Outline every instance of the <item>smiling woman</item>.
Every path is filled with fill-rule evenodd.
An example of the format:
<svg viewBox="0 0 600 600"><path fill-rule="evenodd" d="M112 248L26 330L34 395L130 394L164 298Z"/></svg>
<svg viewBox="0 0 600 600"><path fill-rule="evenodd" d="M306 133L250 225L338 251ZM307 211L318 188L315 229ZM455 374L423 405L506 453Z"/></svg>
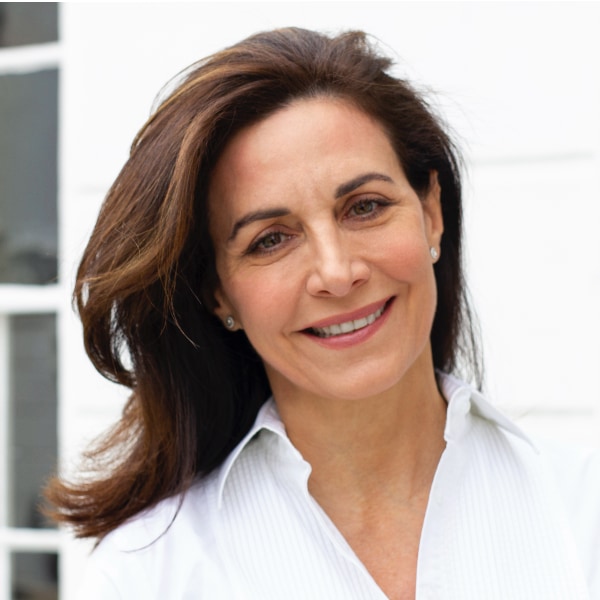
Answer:
<svg viewBox="0 0 600 600"><path fill-rule="evenodd" d="M338 599L359 598L584 599L600 592L594 537L600 530L600 497L591 456L552 460L458 375L478 379L478 359L464 290L461 261L461 193L457 154L440 121L409 84L388 74L391 64L360 31L331 37L296 28L257 34L192 66L136 137L129 160L107 196L79 269L75 292L89 356L101 373L133 390L122 419L88 458L81 481L54 480L46 490L56 518L73 526L79 536L99 539L86 575L85 598ZM562 496L558 489L584 489L586 493Z"/></svg>
<svg viewBox="0 0 600 600"><path fill-rule="evenodd" d="M219 284L215 293L218 303L215 313L223 319L231 314L263 361L274 397L282 399L277 408L284 413L288 404L308 408L308 395L320 404L321 399L365 399L380 392L422 403L437 395L429 338L436 305L436 288L430 248L439 248L443 227L437 175L432 170L432 183L421 199L410 186L384 128L352 103L335 98L318 97L296 101L232 137L213 170L208 197ZM407 382L417 383L425 389L403 389Z"/></svg>

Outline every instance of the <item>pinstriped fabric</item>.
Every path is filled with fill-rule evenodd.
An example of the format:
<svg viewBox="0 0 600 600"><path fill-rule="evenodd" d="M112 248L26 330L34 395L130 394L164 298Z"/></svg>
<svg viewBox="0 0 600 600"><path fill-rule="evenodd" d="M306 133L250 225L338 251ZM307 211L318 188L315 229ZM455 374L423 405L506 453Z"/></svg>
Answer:
<svg viewBox="0 0 600 600"><path fill-rule="evenodd" d="M260 439L251 442L230 473L219 517L220 529L232 570L246 581L249 598L263 598L267 600L321 598L350 598L381 599L385 598L361 565L339 551L339 547L329 534L323 515L316 508L307 491L307 481L310 468L305 462L298 462L288 442L265 430ZM262 474L269 473L272 477L253 477L257 464ZM264 578L265 558L268 562L269 572L277 575ZM238 543L227 543L234 538Z"/></svg>
<svg viewBox="0 0 600 600"><path fill-rule="evenodd" d="M433 484L426 523L422 534L420 568L427 571L426 581L436 585L437 595L423 595L432 598L480 599L591 599L574 543L572 533L568 530L556 491L548 475L544 459L514 426L501 416L476 393L463 386L453 387L456 383L446 378L445 394L449 399L448 420L457 419L457 423L446 431L447 447ZM430 548L432 537L441 549L435 556ZM451 465L452 475L446 465Z"/></svg>
<svg viewBox="0 0 600 600"><path fill-rule="evenodd" d="M442 576L446 597L460 599L563 600L583 600L589 597L571 538L563 528L560 514L550 497L538 456L528 448L515 449L515 440L508 440L504 432L475 419L468 440L458 449L448 447L448 452L466 453L469 459L463 458L462 478L444 491L452 496L439 516L445 533L446 559Z"/></svg>
<svg viewBox="0 0 600 600"><path fill-rule="evenodd" d="M162 536L178 506L178 498L170 499L105 537L90 561L83 597L89 600L122 598L240 600L385 600L383 593L336 528L308 493L309 466L288 439L272 400L261 409L254 428L219 470L200 482L187 494L176 518ZM442 390L449 403L445 436L447 444L433 482L421 538L418 563L416 600L600 600L600 564L595 565L600 537L600 472L587 468L586 479L573 475L581 489L569 494L571 511L567 516L555 478L543 456L519 430L472 389L447 376L442 376ZM572 524L586 518L596 533L580 528L576 545ZM586 506L589 514L578 514L579 506Z"/></svg>

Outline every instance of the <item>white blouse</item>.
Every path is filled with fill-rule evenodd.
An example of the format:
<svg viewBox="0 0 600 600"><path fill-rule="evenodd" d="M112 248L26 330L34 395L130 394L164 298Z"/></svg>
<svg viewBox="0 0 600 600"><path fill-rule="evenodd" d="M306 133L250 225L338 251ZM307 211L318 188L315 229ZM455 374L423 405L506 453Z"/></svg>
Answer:
<svg viewBox="0 0 600 600"><path fill-rule="evenodd" d="M198 483L187 493L178 512L180 498L167 499L109 534L91 555L80 596L89 600L137 599L152 600L318 600L381 599L385 596L340 533L310 495L307 484L311 468L288 439L272 399L261 408L253 428L220 468ZM416 600L600 600L600 458L596 452L565 453L537 447L474 389L445 374L440 382L448 405L445 433L446 445L432 485L419 548Z"/></svg>

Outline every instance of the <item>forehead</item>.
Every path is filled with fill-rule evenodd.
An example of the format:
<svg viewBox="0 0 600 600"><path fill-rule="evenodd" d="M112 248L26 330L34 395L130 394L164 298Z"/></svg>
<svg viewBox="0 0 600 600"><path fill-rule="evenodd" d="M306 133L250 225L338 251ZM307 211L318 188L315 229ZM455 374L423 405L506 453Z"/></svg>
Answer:
<svg viewBox="0 0 600 600"><path fill-rule="evenodd" d="M389 140L382 126L373 118L348 100L332 97L319 97L308 99L298 99L256 123L244 128L231 138L217 163L228 163L228 166L246 166L255 167L268 162L276 161L283 162L282 152L293 152L299 160L308 158L318 151L328 150L341 151L355 141L365 144L363 135L367 134L372 142L382 141L389 146Z"/></svg>
<svg viewBox="0 0 600 600"><path fill-rule="evenodd" d="M260 121L239 131L227 144L214 169L209 186L209 205L212 216L217 217L224 209L228 213L251 209L258 201L263 203L271 199L281 202L300 194L330 194L345 180L370 171L398 171L398 160L383 127L377 121L349 101L321 96L320 98L297 100Z"/></svg>
<svg viewBox="0 0 600 600"><path fill-rule="evenodd" d="M240 183L249 184L270 172L271 179L285 173L289 178L293 173L313 169L318 170L319 162L329 157L335 157L348 163L350 169L353 162L358 164L370 155L379 162L384 155L396 162L396 157L383 127L370 116L346 100L329 97L297 100L260 121L241 130L229 141L217 162L211 178L211 189L239 187Z"/></svg>

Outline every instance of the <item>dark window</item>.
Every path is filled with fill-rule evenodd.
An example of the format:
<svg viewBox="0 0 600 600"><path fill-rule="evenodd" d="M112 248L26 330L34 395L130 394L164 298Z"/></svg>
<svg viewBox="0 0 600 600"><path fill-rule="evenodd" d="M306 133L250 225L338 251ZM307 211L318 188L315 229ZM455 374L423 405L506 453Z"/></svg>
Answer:
<svg viewBox="0 0 600 600"><path fill-rule="evenodd" d="M0 47L15 46L53 42L58 40L58 14L57 3L49 2L0 2Z"/></svg>
<svg viewBox="0 0 600 600"><path fill-rule="evenodd" d="M9 506L8 525L12 527L41 528L50 526L39 511L42 499L40 491L44 481L56 467L57 455L57 375L56 352L56 319L54 315L15 315L8 318L9 358L9 466Z"/></svg>
<svg viewBox="0 0 600 600"><path fill-rule="evenodd" d="M33 553L15 552L11 554L12 596L13 600L58 600L58 555L53 553Z"/></svg>
<svg viewBox="0 0 600 600"><path fill-rule="evenodd" d="M57 276L57 172L58 70L52 69L32 73L0 75L0 121L2 125L0 139L0 283L43 284L54 282Z"/></svg>

